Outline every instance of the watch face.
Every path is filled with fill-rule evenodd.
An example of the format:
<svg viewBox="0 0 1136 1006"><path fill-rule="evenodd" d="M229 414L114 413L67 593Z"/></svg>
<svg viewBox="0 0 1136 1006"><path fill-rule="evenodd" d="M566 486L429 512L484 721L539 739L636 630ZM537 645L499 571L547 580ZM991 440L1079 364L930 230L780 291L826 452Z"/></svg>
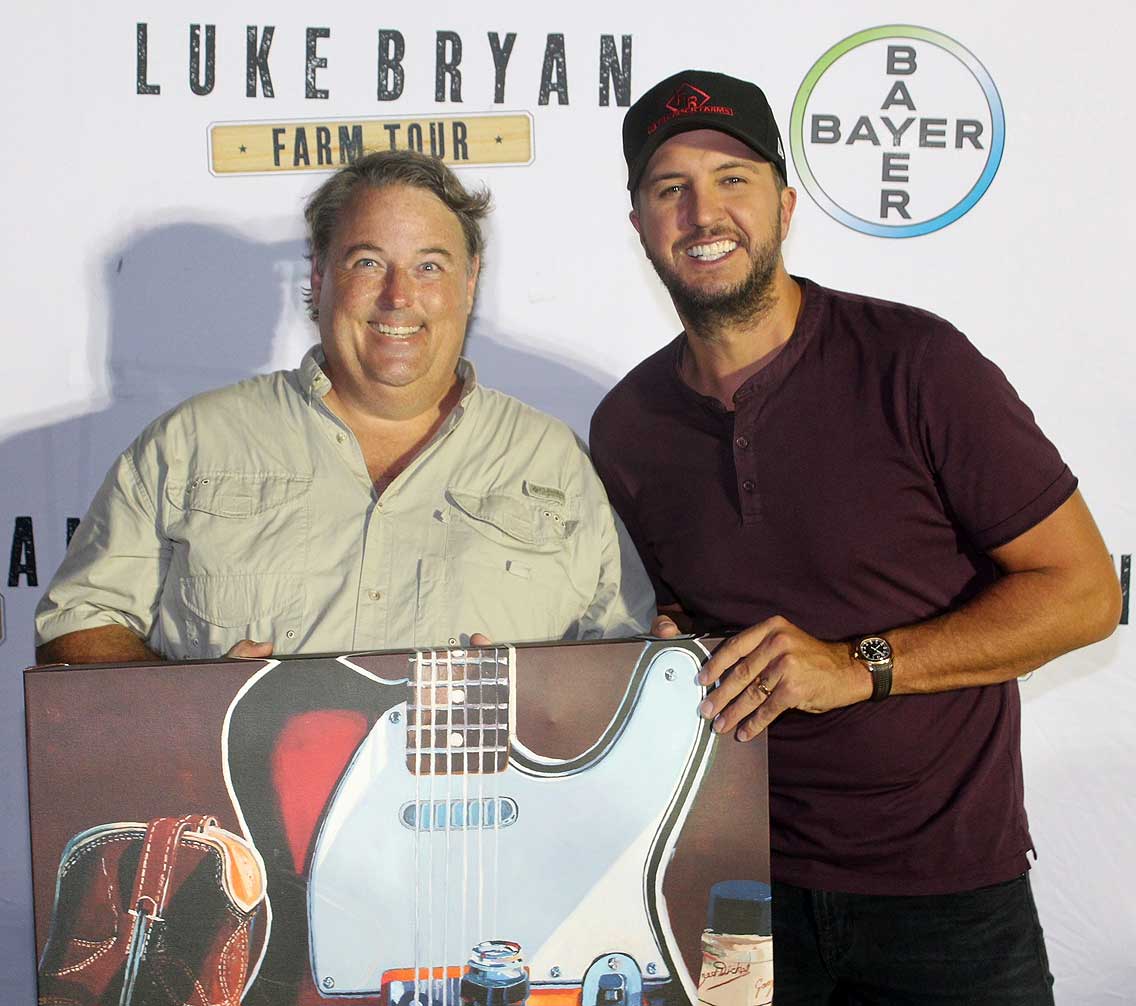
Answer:
<svg viewBox="0 0 1136 1006"><path fill-rule="evenodd" d="M882 637L869 637L860 641L858 648L861 656L867 660L873 662L889 660L892 655L891 648L888 642Z"/></svg>

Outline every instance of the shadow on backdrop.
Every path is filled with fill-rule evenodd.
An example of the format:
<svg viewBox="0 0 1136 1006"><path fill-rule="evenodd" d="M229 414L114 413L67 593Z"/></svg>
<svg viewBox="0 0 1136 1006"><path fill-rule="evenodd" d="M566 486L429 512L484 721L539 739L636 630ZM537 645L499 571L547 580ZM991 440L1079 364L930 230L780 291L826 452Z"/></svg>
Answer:
<svg viewBox="0 0 1136 1006"><path fill-rule="evenodd" d="M7 562L0 588L5 604L6 637L0 648L0 755L6 767L0 793L0 984L8 1002L35 1002L35 975L27 820L22 681L20 670L32 661L32 614L41 592L63 557L69 517L81 517L112 461L147 423L189 395L262 371L271 360L274 334L288 300L281 278L304 253L302 242L258 243L224 228L184 222L143 232L106 258L101 279L104 291L91 302L107 304L105 405L89 413L43 424L0 441L0 521L5 547L11 541L17 517L32 517L37 587L25 573L11 586ZM94 322L78 336L99 347L105 338Z"/></svg>

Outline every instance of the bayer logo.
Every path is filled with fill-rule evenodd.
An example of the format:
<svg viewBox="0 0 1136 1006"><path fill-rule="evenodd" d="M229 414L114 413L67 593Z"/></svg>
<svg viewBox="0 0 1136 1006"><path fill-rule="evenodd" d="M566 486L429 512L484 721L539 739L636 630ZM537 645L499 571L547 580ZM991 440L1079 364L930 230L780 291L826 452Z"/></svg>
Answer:
<svg viewBox="0 0 1136 1006"><path fill-rule="evenodd" d="M946 227L971 209L987 190L998 168L1006 136L1002 104L991 77L975 56L953 39L923 27L892 25L863 30L832 47L813 66L798 89L791 118L790 137L794 165L806 191L832 218L860 232L881 237L914 237Z"/></svg>

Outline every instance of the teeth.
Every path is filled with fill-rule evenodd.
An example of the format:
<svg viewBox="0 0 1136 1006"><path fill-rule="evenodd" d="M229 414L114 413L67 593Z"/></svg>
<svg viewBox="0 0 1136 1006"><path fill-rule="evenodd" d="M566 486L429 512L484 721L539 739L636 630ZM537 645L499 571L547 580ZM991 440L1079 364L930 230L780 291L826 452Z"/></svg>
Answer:
<svg viewBox="0 0 1136 1006"><path fill-rule="evenodd" d="M421 329L422 325L408 326L394 326L382 324L378 324L374 326L380 334L396 337L408 337Z"/></svg>
<svg viewBox="0 0 1136 1006"><path fill-rule="evenodd" d="M705 261L713 261L721 258L728 254L738 247L737 242L730 240L721 240L706 244L697 245L686 250L686 254L690 257Z"/></svg>

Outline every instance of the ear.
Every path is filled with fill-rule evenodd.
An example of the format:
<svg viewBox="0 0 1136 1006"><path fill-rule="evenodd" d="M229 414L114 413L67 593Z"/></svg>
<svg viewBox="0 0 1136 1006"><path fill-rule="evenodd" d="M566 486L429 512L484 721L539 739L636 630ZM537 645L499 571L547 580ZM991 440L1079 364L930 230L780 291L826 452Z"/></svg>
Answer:
<svg viewBox="0 0 1136 1006"><path fill-rule="evenodd" d="M781 193L780 229L782 242L787 238L790 230L791 222L797 203L797 191L791 187L785 187Z"/></svg>
<svg viewBox="0 0 1136 1006"><path fill-rule="evenodd" d="M633 208L629 214L629 219L632 225L642 239L642 231L639 216L637 210Z"/></svg>
<svg viewBox="0 0 1136 1006"><path fill-rule="evenodd" d="M467 301L469 305L473 304L476 289L480 270L480 256L474 256L469 266L467 280Z"/></svg>
<svg viewBox="0 0 1136 1006"><path fill-rule="evenodd" d="M319 266L317 257L313 255L310 264L309 286L311 293L311 299L313 304L318 306L322 284L322 272Z"/></svg>

